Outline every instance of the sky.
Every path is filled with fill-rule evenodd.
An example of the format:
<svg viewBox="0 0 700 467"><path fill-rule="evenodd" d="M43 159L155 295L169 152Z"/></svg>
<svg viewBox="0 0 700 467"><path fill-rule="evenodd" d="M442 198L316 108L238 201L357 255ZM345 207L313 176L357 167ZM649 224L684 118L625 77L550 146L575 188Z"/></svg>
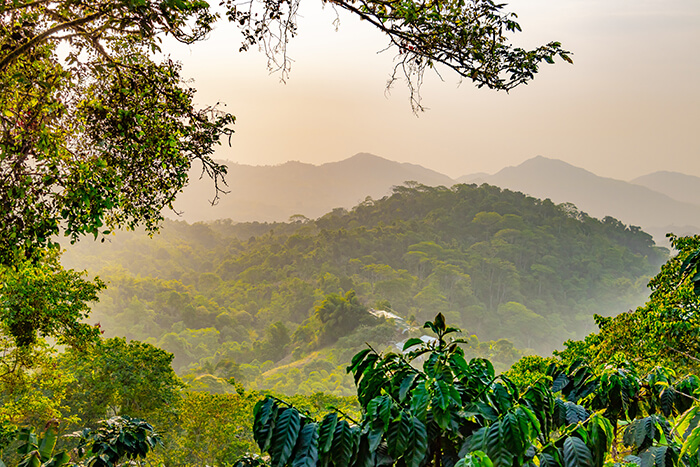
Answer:
<svg viewBox="0 0 700 467"><path fill-rule="evenodd" d="M388 40L370 25L340 11L338 29L334 25L336 13L316 0L301 0L298 36L288 44L288 55L294 60L289 78L282 84L280 75L267 71L265 55L255 50L239 53L240 37L233 25L222 22L206 41L190 46L167 43L164 48L183 65L183 75L192 78L198 104L207 105L219 102L237 118L232 144L219 147L215 157L249 165L276 165L292 160L315 164L345 159L359 152L369 152L395 161L419 164L453 177L480 172L492 173L539 155L560 159L600 175L626 180L662 169L700 176L700 0L514 0L505 8L518 14L523 32L512 37L513 44L529 48L554 40L573 53L574 64L542 65L535 80L508 93L478 89L448 70L428 75L421 94L428 111L413 115L405 85L399 82L387 93L386 86L396 51L381 52Z"/></svg>

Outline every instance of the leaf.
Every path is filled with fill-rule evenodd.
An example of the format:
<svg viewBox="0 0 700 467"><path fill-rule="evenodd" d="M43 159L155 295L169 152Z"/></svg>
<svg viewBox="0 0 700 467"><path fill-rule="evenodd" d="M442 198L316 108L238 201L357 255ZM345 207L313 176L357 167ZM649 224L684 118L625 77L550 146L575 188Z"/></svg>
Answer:
<svg viewBox="0 0 700 467"><path fill-rule="evenodd" d="M568 424L572 424L585 421L588 417L588 413L585 408L577 404L570 402L566 402L566 420Z"/></svg>
<svg viewBox="0 0 700 467"><path fill-rule="evenodd" d="M426 419L427 409L429 401L429 394L426 386L426 382L422 382L411 392L410 409L414 416L425 422Z"/></svg>
<svg viewBox="0 0 700 467"><path fill-rule="evenodd" d="M401 383L399 393L399 402L403 402L408 392L411 388L414 382L419 375L418 373L412 373L404 378Z"/></svg>
<svg viewBox="0 0 700 467"><path fill-rule="evenodd" d="M369 449L372 452L376 451L377 448L381 442L385 431L381 428L377 428L370 430L368 434L367 433L367 438Z"/></svg>
<svg viewBox="0 0 700 467"><path fill-rule="evenodd" d="M379 406L379 410L378 414L380 419L384 422L385 430L389 423L392 415L392 411L393 403L389 396L384 395Z"/></svg>
<svg viewBox="0 0 700 467"><path fill-rule="evenodd" d="M512 467L514 456L507 446L502 437L501 422L493 423L488 429L488 432L486 436L486 452L493 463L495 467Z"/></svg>
<svg viewBox="0 0 700 467"><path fill-rule="evenodd" d="M253 430L254 438L262 452L266 452L269 447L279 408L274 399L269 397L255 404L254 411L254 425Z"/></svg>
<svg viewBox="0 0 700 467"><path fill-rule="evenodd" d="M300 416L298 411L293 408L287 408L282 410L278 417L275 425L272 444L270 448L271 461L272 467L280 467L286 464L292 453L296 444L299 435L300 421Z"/></svg>
<svg viewBox="0 0 700 467"><path fill-rule="evenodd" d="M564 467L592 467L593 463L591 453L585 443L579 438L573 436L569 436L564 441L562 449Z"/></svg>
<svg viewBox="0 0 700 467"><path fill-rule="evenodd" d="M698 451L698 447L700 447L700 425L697 425L691 432L687 437L684 442L682 446L681 452L681 456L687 455L691 456L695 456Z"/></svg>
<svg viewBox="0 0 700 467"><path fill-rule="evenodd" d="M551 391L554 393L560 392L563 389L568 385L570 381L568 377L563 373L561 373L553 380Z"/></svg>
<svg viewBox="0 0 700 467"><path fill-rule="evenodd" d="M419 467L422 463L426 455L428 446L427 437L427 430L425 425L416 417L412 417L411 424L412 424L408 448L403 456L407 467Z"/></svg>
<svg viewBox="0 0 700 467"><path fill-rule="evenodd" d="M293 460L292 467L316 467L318 460L318 439L319 441L318 426L316 423L307 423L302 428L298 438L292 457Z"/></svg>
<svg viewBox="0 0 700 467"><path fill-rule="evenodd" d="M481 451L474 451L469 453L464 457L457 462L454 467L493 467L493 463L485 453Z"/></svg>
<svg viewBox="0 0 700 467"><path fill-rule="evenodd" d="M355 443L355 433L346 420L340 420L337 424L333 439L333 444L331 450L333 464L337 467L347 467L352 457Z"/></svg>
<svg viewBox="0 0 700 467"><path fill-rule="evenodd" d="M330 451L333 441L334 434L338 420L338 415L334 411L333 413L327 414L322 421L319 431L319 437L318 448L321 453L327 453Z"/></svg>
<svg viewBox="0 0 700 467"><path fill-rule="evenodd" d="M387 434L387 443L390 455L395 458L402 456L408 445L409 441L409 437L412 427L412 418L405 413L401 413L390 425Z"/></svg>
<svg viewBox="0 0 700 467"><path fill-rule="evenodd" d="M51 457L57 441L57 434L56 429L54 423L49 423L43 436L39 444L38 450L41 458L42 462L47 462Z"/></svg>
<svg viewBox="0 0 700 467"><path fill-rule="evenodd" d="M371 351L371 349L364 349L359 352L352 357L351 363L346 369L347 373L348 372L354 371L357 367L365 358Z"/></svg>
<svg viewBox="0 0 700 467"><path fill-rule="evenodd" d="M438 380L434 380L432 385L433 389L433 404L439 407L444 411L449 407L450 401L450 396L449 389L446 383L442 381Z"/></svg>
<svg viewBox="0 0 700 467"><path fill-rule="evenodd" d="M402 350L405 351L414 346L423 344L424 342L419 338L409 338L404 345Z"/></svg>
<svg viewBox="0 0 700 467"><path fill-rule="evenodd" d="M659 396L659 400L661 411L664 416L668 417L672 414L675 398L675 394L674 389L670 388L665 388Z"/></svg>

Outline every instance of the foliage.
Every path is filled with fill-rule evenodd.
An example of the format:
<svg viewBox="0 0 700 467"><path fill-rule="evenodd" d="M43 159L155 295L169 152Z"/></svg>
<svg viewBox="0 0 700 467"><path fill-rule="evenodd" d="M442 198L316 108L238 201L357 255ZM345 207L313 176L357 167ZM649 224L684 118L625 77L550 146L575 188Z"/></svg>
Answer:
<svg viewBox="0 0 700 467"><path fill-rule="evenodd" d="M145 458L160 442L160 437L149 423L142 420L125 416L118 416L102 422L101 427L96 430L86 429L73 435L80 439L76 450L80 458L85 457L85 465L92 467L117 467L122 459L132 460Z"/></svg>
<svg viewBox="0 0 700 467"><path fill-rule="evenodd" d="M354 374L358 390L358 399L363 408L363 419L357 422L350 422L332 412L318 422L299 413L297 409L269 398L256 404L254 434L261 451L270 453L271 465L384 465L397 463L414 466L432 463L436 465L454 465L460 458L459 452L466 446L466 452L489 450L489 457L500 465L513 465L517 457L522 459L541 426L531 409L517 404L517 389L509 381L497 382L489 361L477 360L467 363L457 341L445 337L458 330L446 326L442 314L425 325L438 334L434 342L426 344L419 339L410 339L404 346L405 355L392 353L381 355L368 348L357 354L348 368ZM422 372L409 363L422 356L424 360ZM506 434L510 437L508 445L500 447ZM489 434L494 440L487 446L486 439Z"/></svg>
<svg viewBox="0 0 700 467"><path fill-rule="evenodd" d="M27 428L20 429L16 434L17 440L21 443L16 451L22 456L16 467L60 467L66 465L70 460L69 454L64 451L54 453L58 437L57 427L58 421L54 419L47 424L44 432L40 438L34 433L33 429ZM0 465L4 465L0 460Z"/></svg>
<svg viewBox="0 0 700 467"><path fill-rule="evenodd" d="M425 70L441 64L481 87L507 91L531 80L542 62L554 63L554 58L560 57L571 64L569 54L557 41L529 50L512 46L508 36L522 29L516 21L517 14L503 12L504 5L489 0L463 1L444 0L439 2L427 1L398 2L383 0L360 2L349 0L332 0L330 4L353 13L377 28L388 37L390 46L399 51L390 84L401 76L405 77L411 93L411 102L414 110L422 110L419 92ZM286 42L296 34L298 0L275 0L261 4L252 2L243 6L231 0L226 0L227 14L230 20L240 24L245 39L241 51L258 44L268 54L270 69L282 70L283 78L291 65L286 53Z"/></svg>
<svg viewBox="0 0 700 467"><path fill-rule="evenodd" d="M18 347L27 347L35 344L38 338L58 338L59 342L82 346L95 339L99 334L97 329L83 322L90 312L88 302L97 301L97 292L104 288L104 283L97 278L92 282L84 279L82 273L65 269L60 265L57 251L47 250L42 252L40 261L24 260L7 267L0 262L0 332L12 337Z"/></svg>
<svg viewBox="0 0 700 467"><path fill-rule="evenodd" d="M99 420L117 414L134 417L162 418L174 410L174 406L180 397L179 392L183 385L172 369L171 364L173 355L152 345L136 341L127 342L122 338L110 338L99 342L86 352L70 349L60 357L59 363L62 370L74 379L67 389L66 402L71 412L79 417L83 425L92 426Z"/></svg>
<svg viewBox="0 0 700 467"><path fill-rule="evenodd" d="M360 301L356 295L355 291L351 290L343 296L336 294L331 294L325 297L319 306L315 307L313 316L319 320L321 325L317 332L318 346L324 346L333 343L339 338L349 334L359 326L370 323L375 320L367 313L367 309Z"/></svg>
<svg viewBox="0 0 700 467"><path fill-rule="evenodd" d="M80 467L116 467L123 464L123 460L144 459L160 441L159 435L155 434L153 427L142 420L125 417L114 417L101 423L101 427L97 430L85 429L80 432L72 433L67 437L78 439L77 446L69 450L55 451L59 440L58 419L52 419L47 423L45 431L38 437L33 428L21 428L14 433L17 442L15 451L20 457L16 467L58 467L69 465ZM0 466L4 467L5 463L0 459ZM130 461L127 465L134 465Z"/></svg>
<svg viewBox="0 0 700 467"><path fill-rule="evenodd" d="M259 396L255 394L210 394L206 392L195 392L185 391L177 405L178 419L163 435L164 448L160 456L167 465L226 465L234 462L236 458L253 449L254 444L249 426L252 421L252 409Z"/></svg>
<svg viewBox="0 0 700 467"><path fill-rule="evenodd" d="M0 374L0 426L10 428L33 426L43 426L46 421L56 418L71 423L75 421L74 415L70 414L65 404L66 393L72 381L72 376L59 369L57 352L43 341L30 348L15 348L10 337L0 335L0 366L2 370Z"/></svg>
<svg viewBox="0 0 700 467"><path fill-rule="evenodd" d="M148 56L165 34L188 42L206 35L214 18L204 2L190 1L139 2L106 0L97 2L51 2L3 1L0 5L0 109L0 180L0 264L11 264L17 256L32 255L37 248L55 245L54 235L63 233L75 240L83 234L100 235L120 225L134 226L143 222L152 231L162 219L161 212L185 184L192 161L197 160L217 179L223 170L209 158L221 135L230 134L233 117L209 109L196 110L192 104L193 90L182 86L178 65L167 60L157 65ZM56 51L59 42L67 44L63 60Z"/></svg>
<svg viewBox="0 0 700 467"><path fill-rule="evenodd" d="M292 405L270 397L256 404L253 432L260 449L270 455L270 465L359 465L454 466L517 467L521 466L598 467L614 462L634 463L641 467L664 466L696 467L700 435L700 406L693 395L700 389L700 380L694 376L677 379L673 371L659 368L641 379L633 369L612 366L592 368L580 362L564 367L553 363L547 372L550 379L536 381L521 392L511 380L504 376L496 377L490 362L479 359L466 362L458 340L448 337L458 329L446 326L443 315L424 325L436 333L436 339L427 344L418 339L407 341L402 354L378 354L369 348L357 354L348 368L354 375L363 417L356 421L333 412L319 420L302 413ZM244 459L238 465L259 465L256 459ZM422 359L422 371L411 365Z"/></svg>
<svg viewBox="0 0 700 467"><path fill-rule="evenodd" d="M567 349L560 354L567 362L582 359L598 364L628 360L645 372L658 365L671 367L680 372L697 372L700 353L700 324L698 317L700 298L694 290L694 274L687 274L700 246L700 237L681 237L671 236L671 243L678 253L664 265L658 275L649 282L652 292L649 300L644 306L612 318L596 317L600 330L579 342L567 342Z"/></svg>

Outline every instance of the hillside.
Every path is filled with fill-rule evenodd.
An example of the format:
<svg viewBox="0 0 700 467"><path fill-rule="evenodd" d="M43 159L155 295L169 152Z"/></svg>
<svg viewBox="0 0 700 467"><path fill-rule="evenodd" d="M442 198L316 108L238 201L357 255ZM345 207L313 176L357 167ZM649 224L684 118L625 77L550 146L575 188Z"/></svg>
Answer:
<svg viewBox="0 0 700 467"><path fill-rule="evenodd" d="M194 171L190 177L192 181L178 198L174 208L182 213L181 219L189 222L206 221L218 219L231 219L235 221L258 221L265 222L286 221L293 215L298 214L311 218L316 218L337 207L348 209L363 201L367 196L379 198L391 193L391 186L400 185L407 181L414 181L431 186L451 186L454 182L451 178L418 165L394 162L371 154L361 153L342 161L322 164L318 166L297 162L289 162L276 166L256 166L228 163L227 188L228 193L214 206L207 202L214 194L210 179L200 180L198 172Z"/></svg>
<svg viewBox="0 0 700 467"><path fill-rule="evenodd" d="M455 185L452 189L402 186L381 200L367 200L348 212L339 208L314 221L272 224L219 222L189 225L183 222L167 222L161 234L150 240L141 233L119 233L103 244L82 242L69 249L63 261L69 266L86 267L111 283L94 313L106 334L149 341L176 354L174 366L181 374L216 373L234 376L249 387L308 392L324 390L340 393L352 387L343 370L348 358L367 341L380 348L405 338L393 324L370 316L367 307L393 311L410 323L422 323L440 312L471 335L471 355L491 358L504 369L522 354L519 348L547 354L568 338L582 337L593 329L592 314L612 315L641 304L646 296L645 284L667 255L654 246L650 236L610 218L600 221L569 208L490 186ZM300 367L292 363L315 352L320 356ZM280 365L288 365L289 373L269 371Z"/></svg>

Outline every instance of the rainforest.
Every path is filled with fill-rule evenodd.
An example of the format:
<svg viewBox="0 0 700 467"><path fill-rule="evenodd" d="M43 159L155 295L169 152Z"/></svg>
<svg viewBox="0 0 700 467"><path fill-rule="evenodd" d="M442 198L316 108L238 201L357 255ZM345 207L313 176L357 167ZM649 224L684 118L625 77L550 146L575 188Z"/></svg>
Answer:
<svg viewBox="0 0 700 467"><path fill-rule="evenodd" d="M685 125L696 120L669 106L657 111L635 105L671 102L691 69L671 70L677 63L693 66L680 35L644 33L643 71L631 86L628 68L622 85L588 76L585 85L548 86L557 94L541 103L531 82L549 65L572 70L572 53L559 41L524 35L518 15L492 0L330 0L322 2L337 16L328 22L338 31L342 19L369 28L352 40L360 51L365 37L391 52L384 96L400 82L407 120L381 117L384 103L369 105L358 96L362 76L345 71L354 58L339 45L314 73L312 83L292 91L304 99L288 113L287 98L256 94L262 82L240 82L210 67L229 63L223 50L197 48L217 32L227 33L225 52L259 50L268 72L287 83L293 64L291 41L314 21L298 0L221 1L217 6L201 0L0 0L0 467L232 466L309 467L698 467L700 463L700 236L693 234L695 176L679 173L635 178L652 187L606 179L582 186L576 176L552 177L537 167L572 167L540 157L527 165L544 186L569 185L560 193L602 191L601 209L626 205L640 218L673 219L668 228L654 222L655 236L615 215L594 217L574 205L482 183L385 183L378 170L345 171L346 186L375 188L380 195L361 194L355 205L293 214L286 222L233 221L233 213L204 223L181 220L177 200L201 178L212 206L230 194L228 172L246 168L214 158L231 150L262 164L273 152L260 149L270 142L283 145L285 162L301 151L386 143L437 165L447 146L453 158L480 167L509 153L526 154L539 147L572 155L587 147L586 161L605 159L605 169L632 173L647 162L637 155L656 151L653 161L693 170L696 141L684 150ZM453 102L449 126L429 119L423 97L444 75L486 91L499 91L504 100ZM291 163L273 172L297 192L356 197L325 169L321 192L307 189L316 180L301 175L304 164ZM675 79L659 100L642 91L614 111L601 107L649 80L649 55ZM254 93L254 109L264 111L264 123L241 125L225 104L210 95L233 91L241 104ZM629 59L630 46L608 40L597 27L585 37L601 37L607 49L591 55L579 39L583 67L612 52L607 69ZM679 17L674 32L698 14L668 7L660 15L637 3L633 15L596 15L624 19ZM199 70L219 84L194 87L187 64L175 57L184 48L207 63ZM578 29L546 17L556 9L539 7L541 33L556 23L567 36ZM393 167L386 160L366 154L341 167ZM400 172L456 181L408 162ZM288 194L285 206L264 206L274 213L305 204ZM254 147L235 146L241 134L257 134ZM317 39L310 27L314 55L334 41ZM239 212L258 214L264 209L252 198ZM583 100L597 111L576 116ZM634 37L632 27L613 31L615 36ZM659 245L659 228L668 233L666 248ZM355 69L373 70L369 57ZM318 124L303 124L309 113Z"/></svg>

